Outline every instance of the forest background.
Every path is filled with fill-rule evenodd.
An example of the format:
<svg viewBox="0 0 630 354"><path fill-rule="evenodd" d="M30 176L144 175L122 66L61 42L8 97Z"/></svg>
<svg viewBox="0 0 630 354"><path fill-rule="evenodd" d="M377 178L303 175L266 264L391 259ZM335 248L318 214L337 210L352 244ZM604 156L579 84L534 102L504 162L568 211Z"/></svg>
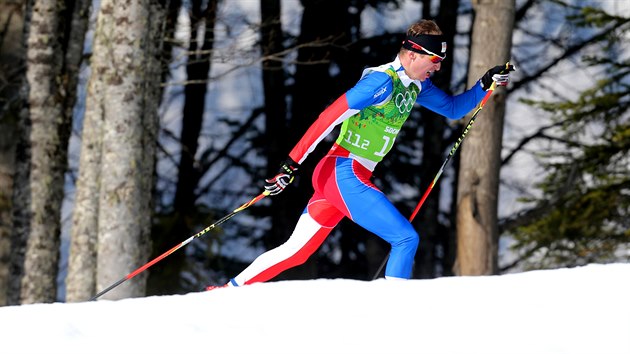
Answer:
<svg viewBox="0 0 630 354"><path fill-rule="evenodd" d="M363 68L390 62L398 51L405 28L421 18L436 19L451 44L441 70L431 80L448 93L458 93L474 84L489 67L509 61L517 67L507 88L498 88L413 222L421 237L413 278L490 274L601 262L628 261L630 188L629 49L629 6L623 1L488 0L470 1L243 0L239 1L79 1L1 0L0 10L0 305L85 300L261 193L263 179L272 174L320 111L357 81ZM328 147L320 146L305 163L295 184L279 196L262 200L106 295L110 299L197 291L209 284L221 284L244 268L256 255L285 241L311 193L310 171ZM375 172L374 181L405 215L412 212L470 117L452 123L422 108L414 111L393 150ZM389 249L379 238L344 220L308 263L282 274L278 279L345 278L372 280Z"/></svg>

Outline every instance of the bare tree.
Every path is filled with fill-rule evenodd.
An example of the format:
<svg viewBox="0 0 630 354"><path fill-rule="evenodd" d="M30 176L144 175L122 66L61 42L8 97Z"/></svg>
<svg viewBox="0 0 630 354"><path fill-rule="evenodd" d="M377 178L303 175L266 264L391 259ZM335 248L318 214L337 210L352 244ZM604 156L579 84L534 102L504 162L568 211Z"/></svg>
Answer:
<svg viewBox="0 0 630 354"><path fill-rule="evenodd" d="M470 132L466 142L462 147L458 186L457 207L457 257L455 272L460 275L472 275L495 274L498 268L498 235L497 218L500 157L506 95L504 90L498 88L484 109L483 115ZM468 85L472 86L490 67L507 62L510 57L515 10L515 0L478 0L472 2L475 13L472 33L471 52L469 68Z"/></svg>
<svg viewBox="0 0 630 354"><path fill-rule="evenodd" d="M159 2L151 0L117 2L106 0L101 3L95 34L92 58L92 74L88 92L78 188L73 227L78 228L72 235L79 237L72 251L71 261L78 261L84 256L85 268L78 264L72 265L73 272L86 272L82 275L74 274L77 278L86 279L96 274L96 288L103 289L146 262L150 251L151 192L154 163L161 70L159 63L165 10ZM140 296L145 292L146 274L142 274L107 295L111 299ZM87 282L77 294L91 291L93 285Z"/></svg>
<svg viewBox="0 0 630 354"><path fill-rule="evenodd" d="M164 227L162 232L155 232L153 236L154 243L153 250L154 256L158 256L185 237L192 234L198 220L196 208L197 195L195 191L202 176L197 158L199 142L205 109L205 98L207 91L207 81L211 66L211 54L214 43L214 31L217 13L218 0L205 1L195 0L190 2L191 29L191 40L189 44L188 59L186 70L188 84L184 88L185 93L180 141L181 145L181 155L179 163L177 182L173 206L174 221L166 223L169 227ZM181 273L186 265L185 252L179 252L172 255L167 263L159 263L151 270L148 282L148 293L153 294L169 294L189 291L181 277ZM200 33L203 39L197 40Z"/></svg>
<svg viewBox="0 0 630 354"><path fill-rule="evenodd" d="M9 281L9 267L11 224L11 192L13 188L13 176L15 168L15 149L17 142L16 135L18 110L19 74L23 67L24 60L23 39L24 7L25 1L19 0L0 0L0 7L0 34L0 306L8 304L7 293Z"/></svg>
<svg viewBox="0 0 630 354"><path fill-rule="evenodd" d="M69 36L65 52L65 70L67 74L68 99L65 108L67 117L72 117L72 111L74 104L78 74L82 59L83 47L83 43L88 26L89 10L91 5L91 1L85 0L80 0L73 3L72 14L71 19Z"/></svg>
<svg viewBox="0 0 630 354"><path fill-rule="evenodd" d="M432 278L436 276L436 269L438 265L451 263L450 235L440 231L440 224L438 220L440 209L441 181L438 181L422 208L415 223L421 236L419 245L414 264L414 278ZM444 151L446 147L444 136L448 126L442 116L423 107L422 112L422 126L423 130L422 141L422 170L421 175L422 189L426 188L433 179L444 159ZM457 11L460 1L442 0L436 20L450 46L454 41L457 24ZM453 60L447 60L442 62L440 71L432 80L434 84L447 92L451 92L450 83L452 78ZM422 18L430 19L430 1L424 1ZM444 255L440 261L438 250L441 246ZM453 49L449 48L448 56L452 56ZM450 273L450 266L442 272Z"/></svg>
<svg viewBox="0 0 630 354"><path fill-rule="evenodd" d="M288 149L288 145L283 137L288 127L287 116L285 77L282 60L278 55L284 48L280 13L281 5L279 0L261 0L261 47L264 60L262 66L262 75L265 104L264 108L265 116L265 139L267 143L267 167L265 175L270 176L276 173L280 162L285 159ZM287 210L288 200L283 198L272 199L273 206L270 210L272 225L269 238L278 242L282 242L288 238L292 229L291 221L287 219L285 215Z"/></svg>
<svg viewBox="0 0 630 354"><path fill-rule="evenodd" d="M83 122L81 150L79 165L79 175L76 183L71 234L70 252L66 282L66 302L83 301L90 298L96 291L96 244L98 225L98 208L100 177L100 163L101 159L103 103L94 98L105 98L105 81L94 78L89 81L87 90L88 94ZM106 70L107 65L103 55L93 55L90 62L92 73L100 73ZM95 46L93 50L99 48Z"/></svg>
<svg viewBox="0 0 630 354"><path fill-rule="evenodd" d="M28 211L20 222L29 226L15 228L18 251L15 266L19 271L14 274L19 282L19 303L52 302L56 300L56 282L58 267L60 235L60 211L63 198L68 139L70 134L70 124L75 97L77 77L86 25L74 29L71 20L76 17L66 15L78 9L76 24L86 22L80 7L74 8L75 2L51 2L35 0L28 4L26 14L28 33L26 37L26 77L25 100L27 108L22 116L23 124L24 151L30 152L27 159L18 159L24 178L19 181L28 185L16 188L23 193L13 195L18 198L27 197L23 205L13 204Z"/></svg>
<svg viewBox="0 0 630 354"><path fill-rule="evenodd" d="M79 174L76 185L71 234L70 252L66 282L66 302L84 301L96 293L96 244L98 225L98 208L100 177L100 167L102 138L101 138L103 107L99 104L92 104L89 98L83 122L81 152L79 164ZM100 80L90 80L88 90L90 94L100 98L104 95L104 82ZM96 72L103 67L99 57L94 57L91 61L92 70Z"/></svg>

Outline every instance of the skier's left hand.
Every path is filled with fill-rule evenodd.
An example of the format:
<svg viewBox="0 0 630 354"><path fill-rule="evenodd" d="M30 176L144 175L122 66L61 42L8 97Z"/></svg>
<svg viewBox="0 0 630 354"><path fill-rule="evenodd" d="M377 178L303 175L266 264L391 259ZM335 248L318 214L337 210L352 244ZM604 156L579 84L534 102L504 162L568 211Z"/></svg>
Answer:
<svg viewBox="0 0 630 354"><path fill-rule="evenodd" d="M267 192L269 192L269 195L276 195L280 193L291 183L292 183L298 170L299 164L295 162L289 157L280 167L279 172L273 177L265 180L266 184L264 187Z"/></svg>
<svg viewBox="0 0 630 354"><path fill-rule="evenodd" d="M508 64L496 66L487 71L481 79L481 85L484 91L487 91L495 81L497 86L506 86L509 82L509 72L515 71L515 67L508 63Z"/></svg>

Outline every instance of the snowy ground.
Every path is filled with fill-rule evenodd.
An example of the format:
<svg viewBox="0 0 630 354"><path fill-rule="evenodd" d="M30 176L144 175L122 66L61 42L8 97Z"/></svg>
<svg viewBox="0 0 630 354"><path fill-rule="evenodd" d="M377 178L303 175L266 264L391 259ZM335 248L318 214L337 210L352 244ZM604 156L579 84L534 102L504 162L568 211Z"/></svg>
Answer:
<svg viewBox="0 0 630 354"><path fill-rule="evenodd" d="M0 352L5 353L253 353L384 353L549 354L556 353L579 354L630 354L630 264L612 264L486 277L458 277L429 280L395 281L378 280L371 282L341 280L284 281L177 296L162 296L134 299L66 304L61 303L28 305L0 308Z"/></svg>

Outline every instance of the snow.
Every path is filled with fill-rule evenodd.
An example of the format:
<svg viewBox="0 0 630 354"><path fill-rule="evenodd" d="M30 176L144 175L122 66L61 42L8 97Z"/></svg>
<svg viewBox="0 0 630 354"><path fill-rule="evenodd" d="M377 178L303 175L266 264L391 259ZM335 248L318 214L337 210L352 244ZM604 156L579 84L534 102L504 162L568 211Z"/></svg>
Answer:
<svg viewBox="0 0 630 354"><path fill-rule="evenodd" d="M36 304L0 308L0 347L3 353L256 353L424 353L509 354L513 353L630 354L630 264L593 264L578 268L536 271L496 276L442 278L430 280L389 281L381 279L372 282L343 279L328 279L274 282L181 295L74 303Z"/></svg>

